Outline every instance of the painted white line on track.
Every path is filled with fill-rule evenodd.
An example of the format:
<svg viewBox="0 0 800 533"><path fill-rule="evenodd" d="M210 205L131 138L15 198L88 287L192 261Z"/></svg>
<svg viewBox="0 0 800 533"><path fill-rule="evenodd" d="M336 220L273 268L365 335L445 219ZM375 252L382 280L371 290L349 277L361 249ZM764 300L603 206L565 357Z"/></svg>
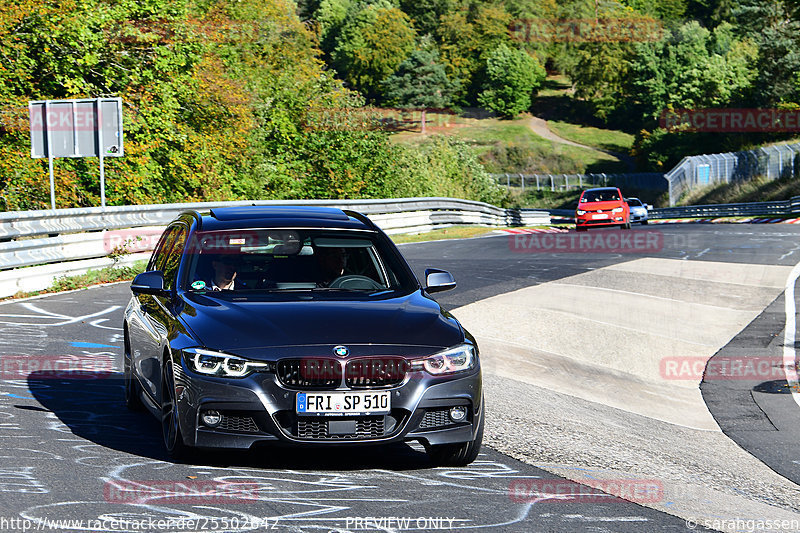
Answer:
<svg viewBox="0 0 800 533"><path fill-rule="evenodd" d="M797 280L800 275L800 263L797 263L790 273L785 289L785 314L786 316L784 334L783 359L783 366L786 377L792 396L796 403L800 406L800 386L797 373L795 344L796 340L796 319L795 286Z"/></svg>

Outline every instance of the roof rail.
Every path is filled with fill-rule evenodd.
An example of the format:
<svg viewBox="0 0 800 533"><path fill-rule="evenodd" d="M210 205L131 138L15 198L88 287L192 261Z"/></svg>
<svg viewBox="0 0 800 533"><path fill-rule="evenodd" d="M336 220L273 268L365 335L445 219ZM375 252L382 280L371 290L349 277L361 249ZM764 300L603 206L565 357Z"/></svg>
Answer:
<svg viewBox="0 0 800 533"><path fill-rule="evenodd" d="M375 230L379 229L377 225L371 220L361 213L356 211L350 210L342 210L343 213L348 216L354 218L358 220L367 226Z"/></svg>

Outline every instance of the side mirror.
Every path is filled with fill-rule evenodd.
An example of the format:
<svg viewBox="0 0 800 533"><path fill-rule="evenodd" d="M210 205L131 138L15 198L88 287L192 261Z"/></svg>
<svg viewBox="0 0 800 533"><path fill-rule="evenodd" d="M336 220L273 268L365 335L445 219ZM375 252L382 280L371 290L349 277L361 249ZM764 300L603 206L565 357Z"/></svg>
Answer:
<svg viewBox="0 0 800 533"><path fill-rule="evenodd" d="M163 295L167 292L164 289L164 279L162 271L149 271L138 274L131 283L131 291L135 294Z"/></svg>
<svg viewBox="0 0 800 533"><path fill-rule="evenodd" d="M441 292L452 289L456 287L456 282L452 275L448 272L443 270L429 268L425 270L426 284L425 291L429 293Z"/></svg>

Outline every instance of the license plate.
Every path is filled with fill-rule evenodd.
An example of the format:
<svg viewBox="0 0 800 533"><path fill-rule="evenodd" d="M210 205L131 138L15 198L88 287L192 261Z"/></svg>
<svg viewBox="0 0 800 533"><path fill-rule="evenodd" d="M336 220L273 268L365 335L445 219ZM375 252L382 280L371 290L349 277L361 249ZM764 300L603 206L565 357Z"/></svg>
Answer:
<svg viewBox="0 0 800 533"><path fill-rule="evenodd" d="M606 214L594 214L593 216L592 214L592 219L596 220L601 219L607 219L610 217Z"/></svg>
<svg viewBox="0 0 800 533"><path fill-rule="evenodd" d="M389 391L382 392L299 392L296 397L296 409L298 414L310 415L351 414L385 414L390 412L390 400L391 396Z"/></svg>

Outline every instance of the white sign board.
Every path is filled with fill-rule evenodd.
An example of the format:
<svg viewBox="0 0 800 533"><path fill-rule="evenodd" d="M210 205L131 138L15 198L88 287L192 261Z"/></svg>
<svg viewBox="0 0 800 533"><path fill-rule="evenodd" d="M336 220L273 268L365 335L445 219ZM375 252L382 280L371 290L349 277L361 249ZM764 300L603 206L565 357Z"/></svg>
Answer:
<svg viewBox="0 0 800 533"><path fill-rule="evenodd" d="M101 205L105 207L104 157L123 157L122 100L118 98L107 98L33 101L29 102L29 109L31 144L31 158L48 158L50 181L51 207L55 210L55 189L53 175L53 159L63 157L99 157L100 173Z"/></svg>
<svg viewBox="0 0 800 533"><path fill-rule="evenodd" d="M121 98L99 98L68 100L34 101L29 103L31 143L31 154L32 158L54 157L99 157L100 153L105 157L123 157L122 106Z"/></svg>

